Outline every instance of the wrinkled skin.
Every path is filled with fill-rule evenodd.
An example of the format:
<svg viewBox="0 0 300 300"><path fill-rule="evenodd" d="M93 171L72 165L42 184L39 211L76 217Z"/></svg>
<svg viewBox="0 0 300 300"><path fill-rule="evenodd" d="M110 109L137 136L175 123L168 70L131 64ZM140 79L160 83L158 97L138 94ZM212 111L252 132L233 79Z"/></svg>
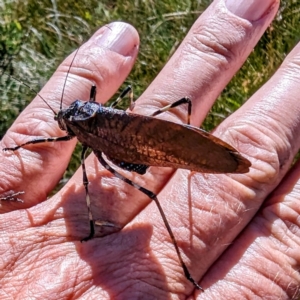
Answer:
<svg viewBox="0 0 300 300"><path fill-rule="evenodd" d="M289 169L300 144L300 75L300 45L297 45L273 77L238 110L223 122L213 133L240 151L253 164L248 174L220 175L192 173L186 170L175 170L151 167L144 176L123 172L127 177L157 193L191 274L205 289L204 293L195 290L192 284L184 277L172 244L155 205L143 194L122 182L103 169L92 154L86 161L92 207L96 218L124 226L123 230L101 237L105 229L97 228L97 238L81 244L79 240L89 234L88 218L80 168L60 192L46 200L47 195L60 179L67 165L76 141L31 145L14 153L0 152L0 196L10 191L26 191L20 196L25 202L2 202L0 226L0 261L1 299L24 299L32 297L39 299L183 299L297 299L300 276L298 272L300 257L300 204L300 165L296 164ZM173 57L136 103L134 112L146 115L184 96L189 96L193 101L192 125L200 125L215 99L241 66L277 12L279 1L270 0L244 10L223 0L216 0L196 22ZM138 52L139 38L134 28L125 23L114 23L100 29L78 52L68 79L63 105L66 107L76 99L88 99L92 81L98 86L97 102L104 103L115 93L132 68ZM37 137L60 136L64 134L53 119L53 114L37 96L16 121L1 142L1 148L13 146ZM72 58L72 54L62 64L40 93L54 109L58 111L63 83ZM187 107L183 106L158 117L185 123Z"/></svg>

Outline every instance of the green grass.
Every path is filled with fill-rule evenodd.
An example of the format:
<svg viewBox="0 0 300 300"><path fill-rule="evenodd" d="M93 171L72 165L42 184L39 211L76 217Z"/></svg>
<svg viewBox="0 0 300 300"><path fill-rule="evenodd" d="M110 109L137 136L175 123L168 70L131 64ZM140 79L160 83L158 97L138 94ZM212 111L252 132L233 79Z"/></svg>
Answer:
<svg viewBox="0 0 300 300"><path fill-rule="evenodd" d="M23 80L38 91L51 75L63 58L76 48L101 26L116 20L120 20L131 23L139 32L141 39L140 53L136 64L127 81L133 85L136 97L142 93L161 69L180 43L197 17L209 5L210 1L179 1L175 0L155 1L100 1L91 0L86 2L70 0L58 1L34 1L0 0L1 9L0 26L0 87L1 91L0 114L0 139L18 115L34 96L28 89L16 82L7 79L10 74ZM250 97L274 72L287 54L299 40L300 31L298 30L300 1L287 1L282 1L280 12L242 68L226 88L212 109L203 126L207 130L212 129ZM65 176L69 178L79 164L78 150Z"/></svg>

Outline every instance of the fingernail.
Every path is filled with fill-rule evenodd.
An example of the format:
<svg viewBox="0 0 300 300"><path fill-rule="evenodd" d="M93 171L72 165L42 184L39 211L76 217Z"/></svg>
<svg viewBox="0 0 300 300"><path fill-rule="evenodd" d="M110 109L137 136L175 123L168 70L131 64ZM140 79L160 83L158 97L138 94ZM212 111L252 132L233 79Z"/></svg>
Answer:
<svg viewBox="0 0 300 300"><path fill-rule="evenodd" d="M246 19L250 21L257 21L267 13L275 3L279 1L280 0L227 0L225 2L228 9L230 11L236 15L242 18Z"/></svg>
<svg viewBox="0 0 300 300"><path fill-rule="evenodd" d="M133 48L138 46L139 42L139 37L137 32L134 27L126 23L120 22L115 22L108 25L104 33L98 38L97 43L102 47L107 48L122 55L126 56L131 53Z"/></svg>

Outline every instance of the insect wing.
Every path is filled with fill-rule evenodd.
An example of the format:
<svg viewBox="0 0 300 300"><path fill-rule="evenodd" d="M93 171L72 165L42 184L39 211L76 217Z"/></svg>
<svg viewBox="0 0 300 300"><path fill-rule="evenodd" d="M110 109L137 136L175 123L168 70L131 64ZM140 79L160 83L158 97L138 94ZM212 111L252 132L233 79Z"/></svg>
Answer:
<svg viewBox="0 0 300 300"><path fill-rule="evenodd" d="M122 161L126 163L187 169L198 172L213 173L244 173L249 171L250 162L239 154L239 152L228 144L208 133L200 129L193 126L180 124L147 116L143 116L114 109L106 108L97 103L93 103L93 112L88 118L86 112L83 119L79 112L73 118L66 121L79 140L92 149L100 151L111 157L117 161Z"/></svg>
<svg viewBox="0 0 300 300"><path fill-rule="evenodd" d="M143 141L138 150L140 156L135 158L135 163L148 163L153 166L161 166L186 169L198 172L207 173L244 173L249 172L250 162L242 156L238 151L228 144L216 137L200 129L193 126L175 123L150 117L143 117L143 122L137 130L137 140Z"/></svg>

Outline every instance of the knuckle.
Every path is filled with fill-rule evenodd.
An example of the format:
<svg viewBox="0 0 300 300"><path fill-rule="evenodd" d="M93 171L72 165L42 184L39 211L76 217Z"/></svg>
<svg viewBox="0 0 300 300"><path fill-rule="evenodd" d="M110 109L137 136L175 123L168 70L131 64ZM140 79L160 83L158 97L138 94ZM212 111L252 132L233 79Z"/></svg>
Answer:
<svg viewBox="0 0 300 300"><path fill-rule="evenodd" d="M232 46L229 41L220 41L217 34L211 29L204 25L198 32L199 33L194 33L185 46L184 51L194 56L198 56L201 60L205 60L206 62L214 65L222 69L223 68L227 69L229 64L235 59L236 55L232 50Z"/></svg>
<svg viewBox="0 0 300 300"><path fill-rule="evenodd" d="M251 176L253 184L256 185L257 190L265 189L267 184L268 187L276 185L278 180L278 174L283 174L283 163L286 167L286 157L284 158L276 143L265 128L261 128L257 126L247 124L245 125L233 125L224 133L223 138L234 146L236 146L241 153L247 154L248 157L252 157L252 169Z"/></svg>

